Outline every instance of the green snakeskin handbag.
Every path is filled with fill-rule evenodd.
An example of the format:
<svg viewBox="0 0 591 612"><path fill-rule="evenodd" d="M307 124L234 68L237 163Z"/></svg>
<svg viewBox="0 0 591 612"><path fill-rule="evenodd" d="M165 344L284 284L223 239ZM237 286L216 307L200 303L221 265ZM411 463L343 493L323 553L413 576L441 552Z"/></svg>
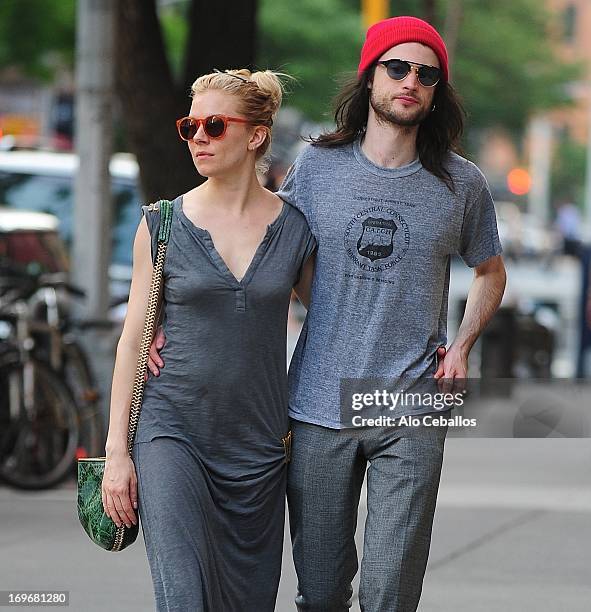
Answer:
<svg viewBox="0 0 591 612"><path fill-rule="evenodd" d="M121 551L136 540L139 529L139 521L128 529L124 524L119 527L105 514L102 502L102 483L106 457L78 458L77 473L77 508L79 520L87 534L97 545L106 550L114 552ZM150 345L153 337L156 317L162 286L163 269L172 220L172 201L161 200L148 206L147 211L160 211L160 225L156 260L153 270L149 297L132 394L127 442L129 455L131 455L139 418L144 388L144 377L146 372Z"/></svg>

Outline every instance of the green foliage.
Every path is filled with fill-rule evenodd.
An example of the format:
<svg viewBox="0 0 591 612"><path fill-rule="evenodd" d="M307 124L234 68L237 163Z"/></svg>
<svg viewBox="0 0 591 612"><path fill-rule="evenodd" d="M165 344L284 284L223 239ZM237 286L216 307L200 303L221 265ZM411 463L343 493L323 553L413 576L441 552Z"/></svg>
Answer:
<svg viewBox="0 0 591 612"><path fill-rule="evenodd" d="M189 3L183 4L177 4L165 5L159 13L159 17L166 47L169 61L173 73L177 78L182 73L184 60L184 54L186 41L189 30L189 23L187 17Z"/></svg>
<svg viewBox="0 0 591 612"><path fill-rule="evenodd" d="M295 106L313 120L327 120L330 115L330 101L338 89L337 78L340 73L355 71L363 36L359 11L352 8L349 3L342 0L301 0L295 4L292 0L259 0L259 46L258 67L284 71L297 78L298 82L292 86L292 92L286 100L287 104Z"/></svg>
<svg viewBox="0 0 591 612"><path fill-rule="evenodd" d="M27 75L45 80L50 79L56 65L63 64L73 67L75 43L75 0L60 0L53 2L46 0L1 0L0 5L0 69L9 66L17 66Z"/></svg>
<svg viewBox="0 0 591 612"><path fill-rule="evenodd" d="M463 0L463 17L452 74L454 84L464 98L471 119L470 124L479 127L502 125L510 130L521 131L532 111L552 108L568 102L567 84L580 76L581 70L579 66L562 62L549 42L550 15L538 0L513 0L509 2L483 3L476 0Z"/></svg>
<svg viewBox="0 0 591 612"><path fill-rule="evenodd" d="M586 170L586 160L587 154L586 147L566 137L559 144L554 152L551 179L551 191L552 201L556 204L563 202L572 202L576 204L582 209L584 198L584 194Z"/></svg>

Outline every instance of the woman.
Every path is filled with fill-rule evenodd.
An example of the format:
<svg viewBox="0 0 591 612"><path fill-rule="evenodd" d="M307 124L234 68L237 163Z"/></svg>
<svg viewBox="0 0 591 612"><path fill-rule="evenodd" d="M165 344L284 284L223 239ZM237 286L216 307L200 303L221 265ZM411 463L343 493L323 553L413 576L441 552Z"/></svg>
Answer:
<svg viewBox="0 0 591 612"><path fill-rule="evenodd" d="M308 301L311 259L302 278L302 269L316 245L302 214L261 186L255 172L271 142L271 127L282 98L281 82L275 73L234 70L203 75L194 82L189 116L176 122L181 138L186 141L197 171L209 180L174 200L172 226L164 270L164 319L166 368L147 381L132 458L126 452L129 405L157 241L159 212L145 207L134 245L134 265L127 318L118 347L114 373L103 494L106 511L118 525L137 521L133 508L139 508L158 610L229 612L274 610L282 557L288 428L286 357L286 322L292 286Z"/></svg>

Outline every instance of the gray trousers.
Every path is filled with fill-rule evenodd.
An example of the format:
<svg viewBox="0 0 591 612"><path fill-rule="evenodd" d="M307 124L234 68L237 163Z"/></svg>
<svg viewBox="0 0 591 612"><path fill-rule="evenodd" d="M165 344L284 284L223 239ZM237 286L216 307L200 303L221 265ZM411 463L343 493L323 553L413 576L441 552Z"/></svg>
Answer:
<svg viewBox="0 0 591 612"><path fill-rule="evenodd" d="M354 539L361 488L367 469L367 517L360 577L359 600L363 612L416 612L418 605L429 552L433 519L440 477L447 426L372 428L348 433L292 420L293 443L288 478L288 500L294 561L298 579L297 609L301 611L326 612L345 612L351 605L352 581L358 569L357 552ZM447 417L450 411L440 414Z"/></svg>

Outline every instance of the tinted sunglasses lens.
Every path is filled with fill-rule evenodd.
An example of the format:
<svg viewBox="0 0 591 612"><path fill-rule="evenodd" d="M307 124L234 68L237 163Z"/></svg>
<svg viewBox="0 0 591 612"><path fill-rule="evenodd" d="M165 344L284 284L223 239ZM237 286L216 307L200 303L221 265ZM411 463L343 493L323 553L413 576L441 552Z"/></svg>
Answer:
<svg viewBox="0 0 591 612"><path fill-rule="evenodd" d="M205 124L205 130L208 135L213 138L219 137L223 135L225 131L225 120L217 116L207 117Z"/></svg>
<svg viewBox="0 0 591 612"><path fill-rule="evenodd" d="M410 69L410 65L406 62L398 60L389 61L386 65L387 73L389 77L395 80L401 80L408 75Z"/></svg>
<svg viewBox="0 0 591 612"><path fill-rule="evenodd" d="M191 140L195 135L197 131L196 122L190 118L186 118L178 123L178 129L180 137L184 140Z"/></svg>
<svg viewBox="0 0 591 612"><path fill-rule="evenodd" d="M420 67L418 73L418 77L421 84L428 87L435 85L440 79L441 74L439 69L432 67Z"/></svg>

